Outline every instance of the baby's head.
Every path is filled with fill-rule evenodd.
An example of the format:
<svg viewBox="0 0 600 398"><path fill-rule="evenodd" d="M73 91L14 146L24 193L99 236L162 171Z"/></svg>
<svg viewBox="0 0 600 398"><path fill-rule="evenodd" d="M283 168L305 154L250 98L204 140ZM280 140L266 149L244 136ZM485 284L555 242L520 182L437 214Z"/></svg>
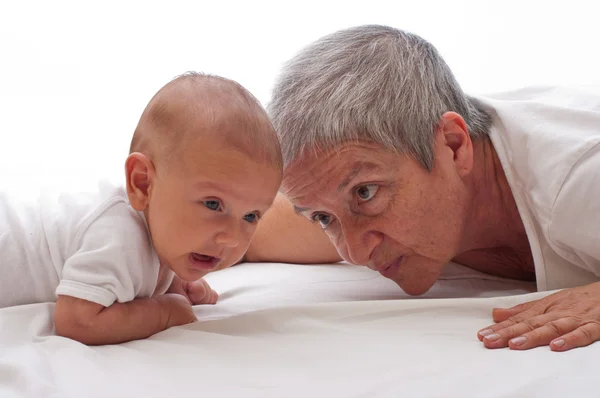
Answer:
<svg viewBox="0 0 600 398"><path fill-rule="evenodd" d="M266 113L256 99L238 83L219 77L188 73L175 79L159 90L146 107L135 131L126 165L127 190L130 202L135 209L145 213L155 249L162 264L169 266L182 280L195 280L212 270L228 267L241 259L248 247L260 218L270 207L277 193L282 177L282 160L278 139Z"/></svg>

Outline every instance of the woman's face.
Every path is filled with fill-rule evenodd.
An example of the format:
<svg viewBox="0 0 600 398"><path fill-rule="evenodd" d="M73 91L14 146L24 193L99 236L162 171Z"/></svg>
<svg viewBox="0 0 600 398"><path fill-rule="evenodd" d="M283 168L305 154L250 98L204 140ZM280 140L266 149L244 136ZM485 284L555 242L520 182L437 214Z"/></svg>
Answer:
<svg viewBox="0 0 600 398"><path fill-rule="evenodd" d="M297 213L321 225L345 260L358 265L365 265L394 281L409 294L417 295L425 293L437 280L444 266L459 252L469 205L468 192L457 164L454 149L442 134L436 134L434 147L435 163L430 173L417 161L407 156L398 154L371 143L348 143L326 152L307 151L285 169L282 190L294 206Z"/></svg>

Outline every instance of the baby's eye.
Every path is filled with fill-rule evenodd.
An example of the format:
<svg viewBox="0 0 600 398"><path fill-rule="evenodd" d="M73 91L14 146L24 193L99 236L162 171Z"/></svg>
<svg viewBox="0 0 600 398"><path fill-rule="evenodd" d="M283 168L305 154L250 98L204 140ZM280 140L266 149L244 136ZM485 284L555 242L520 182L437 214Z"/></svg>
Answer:
<svg viewBox="0 0 600 398"><path fill-rule="evenodd" d="M244 214L243 219L251 224L257 221L259 217L258 214L254 213L250 213L245 215Z"/></svg>
<svg viewBox="0 0 600 398"><path fill-rule="evenodd" d="M217 211L221 209L221 205L219 201L215 200L208 200L201 202L209 209L215 211Z"/></svg>
<svg viewBox="0 0 600 398"><path fill-rule="evenodd" d="M321 226L324 230L331 222L331 216L324 213L317 213L311 216L311 221L320 223Z"/></svg>
<svg viewBox="0 0 600 398"><path fill-rule="evenodd" d="M361 186L356 189L356 194L361 202L365 202L370 200L374 197L378 190L379 186L376 184L369 184L367 185Z"/></svg>

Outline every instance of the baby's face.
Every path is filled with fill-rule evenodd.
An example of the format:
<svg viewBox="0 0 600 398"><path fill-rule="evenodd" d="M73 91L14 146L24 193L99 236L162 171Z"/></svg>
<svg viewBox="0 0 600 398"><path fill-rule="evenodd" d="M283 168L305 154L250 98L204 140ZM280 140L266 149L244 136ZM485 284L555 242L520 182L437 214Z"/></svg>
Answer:
<svg viewBox="0 0 600 398"><path fill-rule="evenodd" d="M149 203L146 214L155 249L163 265L167 265L183 280L195 280L214 270L231 266L240 260L246 251L260 219L272 204L281 181L280 171L273 167L255 162L249 157L223 144L212 142L195 142L192 148L186 148L183 155L185 160L172 162L168 169L158 169L149 189Z"/></svg>

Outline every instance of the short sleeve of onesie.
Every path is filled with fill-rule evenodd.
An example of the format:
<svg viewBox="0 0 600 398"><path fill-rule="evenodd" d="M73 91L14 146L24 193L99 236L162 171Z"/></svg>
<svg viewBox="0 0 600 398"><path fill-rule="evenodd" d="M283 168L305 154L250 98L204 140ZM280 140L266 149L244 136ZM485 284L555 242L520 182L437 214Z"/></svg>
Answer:
<svg viewBox="0 0 600 398"><path fill-rule="evenodd" d="M152 295L156 286L159 269L159 261L153 250L151 241L144 220L127 202L119 201L110 203L100 209L82 224L73 248L64 265L56 294L71 296L100 304L107 307L115 302L128 302L137 297L148 297Z"/></svg>

